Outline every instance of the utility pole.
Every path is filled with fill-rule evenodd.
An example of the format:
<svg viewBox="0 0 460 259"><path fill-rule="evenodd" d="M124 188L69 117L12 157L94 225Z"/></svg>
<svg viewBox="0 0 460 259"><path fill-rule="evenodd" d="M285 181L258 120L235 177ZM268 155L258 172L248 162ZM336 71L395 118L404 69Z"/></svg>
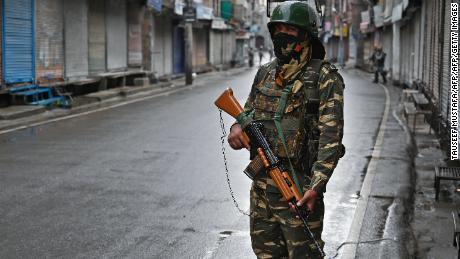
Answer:
<svg viewBox="0 0 460 259"><path fill-rule="evenodd" d="M192 61L193 57L192 53L193 45L193 32L192 23L196 18L196 13L192 6L191 0L186 0L186 10L184 13L184 18L185 26L184 30L185 52L185 76L186 85L190 85L193 84L193 75L192 77L193 69L193 63ZM195 16L193 19L193 13L194 12Z"/></svg>

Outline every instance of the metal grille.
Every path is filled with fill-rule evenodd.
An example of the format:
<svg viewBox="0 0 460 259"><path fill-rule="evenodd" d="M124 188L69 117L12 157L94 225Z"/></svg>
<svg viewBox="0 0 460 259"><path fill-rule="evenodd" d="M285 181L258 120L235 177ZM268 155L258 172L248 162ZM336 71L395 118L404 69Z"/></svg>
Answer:
<svg viewBox="0 0 460 259"><path fill-rule="evenodd" d="M127 27L127 20L126 1L122 0L110 0L106 2L106 23L107 31L107 66L109 70L118 70L127 68L127 48L128 50L127 41L128 30Z"/></svg>
<svg viewBox="0 0 460 259"><path fill-rule="evenodd" d="M86 0L74 0L70 1L64 1L65 31L65 67L66 77L86 77L88 74L88 44L86 44L88 41L88 6Z"/></svg>
<svg viewBox="0 0 460 259"><path fill-rule="evenodd" d="M436 167L436 176L445 179L460 180L460 167Z"/></svg>
<svg viewBox="0 0 460 259"><path fill-rule="evenodd" d="M3 53L4 71L5 83L34 82L35 72L34 66L35 62L34 35L34 1L30 0L4 0L3 5Z"/></svg>
<svg viewBox="0 0 460 259"><path fill-rule="evenodd" d="M39 82L46 82L50 80L61 79L63 78L64 68L64 25L62 11L63 13L63 2L58 0L42 0L37 2L36 11L37 15L36 34L36 77Z"/></svg>

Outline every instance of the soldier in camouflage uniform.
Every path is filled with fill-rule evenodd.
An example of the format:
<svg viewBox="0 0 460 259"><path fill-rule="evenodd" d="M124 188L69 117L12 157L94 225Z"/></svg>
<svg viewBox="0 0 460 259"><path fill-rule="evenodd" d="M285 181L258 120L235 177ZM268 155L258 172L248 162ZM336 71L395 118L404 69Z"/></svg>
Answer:
<svg viewBox="0 0 460 259"><path fill-rule="evenodd" d="M285 168L291 168L290 173L295 175L303 192L303 199L298 202L298 206L307 205L312 212L309 217L309 226L320 244L324 246L321 236L323 225L324 205L323 200L326 184L344 151L342 143L343 129L343 96L344 84L342 78L333 65L323 61L325 53L324 48L318 38L316 13L307 3L298 1L286 1L276 7L268 25L274 45L276 59L264 65L258 70L247 101L244 108L247 113L252 115L252 119L262 122L265 128L264 132L270 146L283 163ZM289 205L282 197L273 181L264 171L254 176L250 197L250 230L253 250L258 258L321 258L315 246L305 233L301 222L290 210ZM252 160L257 154L243 138L241 126L236 122L231 128L228 141L233 149L249 148ZM289 92L284 112L281 116L277 112L283 90ZM280 120L287 150L274 124L275 115L282 117Z"/></svg>

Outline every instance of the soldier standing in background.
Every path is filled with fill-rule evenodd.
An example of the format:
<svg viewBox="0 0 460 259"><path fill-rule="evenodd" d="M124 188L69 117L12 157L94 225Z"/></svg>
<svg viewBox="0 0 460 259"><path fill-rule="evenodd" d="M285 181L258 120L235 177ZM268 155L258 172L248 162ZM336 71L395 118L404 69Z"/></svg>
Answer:
<svg viewBox="0 0 460 259"><path fill-rule="evenodd" d="M386 77L386 72L384 71L384 67L386 54L387 53L383 52L382 47L378 46L377 45L374 49L374 53L372 55L370 59L373 63L375 74L374 81L372 82L377 83L378 83L378 78L379 74L381 74L383 81L384 85L387 82Z"/></svg>
<svg viewBox="0 0 460 259"><path fill-rule="evenodd" d="M259 68L244 108L248 112L252 112L252 118L264 125L266 136L270 146L285 168L290 168L289 173L303 192L303 198L298 202L298 206L307 205L311 212L308 223L317 241L324 246L321 236L323 225L324 208L323 197L327 183L340 158L345 152L342 144L343 130L343 95L344 85L343 80L335 67L323 60L325 55L324 47L318 38L317 19L316 12L306 2L296 1L285 1L276 7L268 24L269 29L274 46L275 59ZM303 229L302 222L291 213L289 205L282 197L273 180L263 171L254 175L250 196L250 229L253 252L260 258L321 258L312 240L309 240ZM256 155L256 150L250 148L250 144L243 138L241 125L236 123L231 126L228 142L233 149L249 148L252 160ZM280 122L283 134L280 134L274 124L275 119Z"/></svg>
<svg viewBox="0 0 460 259"><path fill-rule="evenodd" d="M260 46L259 49L259 67L262 66L263 51L263 46Z"/></svg>
<svg viewBox="0 0 460 259"><path fill-rule="evenodd" d="M254 63L254 53L251 47L249 47L248 50L248 59L249 67L253 67Z"/></svg>

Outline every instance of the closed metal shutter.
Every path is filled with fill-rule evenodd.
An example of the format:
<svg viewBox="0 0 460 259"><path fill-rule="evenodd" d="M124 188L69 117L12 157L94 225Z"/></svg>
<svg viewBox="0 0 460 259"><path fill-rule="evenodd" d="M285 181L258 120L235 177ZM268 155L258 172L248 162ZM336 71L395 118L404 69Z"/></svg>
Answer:
<svg viewBox="0 0 460 259"><path fill-rule="evenodd" d="M433 59L432 54L433 53L432 48L432 31L433 27L432 24L433 16L431 11L433 7L433 1L424 2L425 10L425 20L424 24L425 30L424 51L423 76L423 81L427 84L426 86L427 90L431 90L430 86L431 82L432 63Z"/></svg>
<svg viewBox="0 0 460 259"><path fill-rule="evenodd" d="M450 8L451 0L447 0L445 6L444 14L443 43L443 48L442 79L441 102L440 100L441 108L441 115L444 121L450 121L449 99L450 95L450 32L451 34L450 25L450 16L451 18Z"/></svg>
<svg viewBox="0 0 460 259"><path fill-rule="evenodd" d="M89 69L90 73L94 74L106 71L106 40L105 7L105 0L92 0L88 1L89 7L88 19L89 49Z"/></svg>
<svg viewBox="0 0 460 259"><path fill-rule="evenodd" d="M109 70L122 70L127 68L127 19L126 0L106 0L106 6L107 14L106 12L107 32L107 65Z"/></svg>
<svg viewBox="0 0 460 259"><path fill-rule="evenodd" d="M194 49L193 54L193 68L199 71L207 64L208 60L208 44L209 46L207 31L206 29L198 29L194 28L193 31L193 45Z"/></svg>
<svg viewBox="0 0 460 259"><path fill-rule="evenodd" d="M174 62L173 65L173 73L176 74L180 74L185 72L185 53L184 32L184 28L178 26L174 26L173 43L174 44L173 51Z"/></svg>
<svg viewBox="0 0 460 259"><path fill-rule="evenodd" d="M400 38L401 50L405 50L406 51L401 51L400 56L400 79L402 83L407 82L409 78L408 75L408 67L410 62L409 61L408 55L412 49L411 50L409 42L410 32L410 26L411 25L407 24L406 25L400 28Z"/></svg>
<svg viewBox="0 0 460 259"><path fill-rule="evenodd" d="M36 19L37 23L36 28L36 75L39 82L44 80L63 79L64 63L64 41L63 28L64 24L63 17L63 2L60 0L41 0L36 2Z"/></svg>
<svg viewBox="0 0 460 259"><path fill-rule="evenodd" d="M236 52L236 43L235 32L231 30L228 30L223 34L224 40L223 39L224 45L226 47L223 48L224 54L224 64L230 64L230 62L234 59Z"/></svg>
<svg viewBox="0 0 460 259"><path fill-rule="evenodd" d="M173 68L172 62L173 58L172 50L173 40L172 31L173 31L171 18L168 16L155 16L154 18L153 35L154 33L152 57L153 69L154 73L159 77L161 77L172 74Z"/></svg>
<svg viewBox="0 0 460 259"><path fill-rule="evenodd" d="M211 52L212 53L210 58L212 58L211 64L215 65L219 65L223 64L223 41L224 35L223 31L216 30L212 30L210 34L210 38L211 38L210 42L213 46L210 46Z"/></svg>
<svg viewBox="0 0 460 259"><path fill-rule="evenodd" d="M434 53L433 62L433 78L432 82L433 86L433 93L435 100L436 103L439 104L440 98L440 90L439 79L441 71L440 70L441 60L441 56L440 49L441 45L439 40L441 15L440 9L441 1L435 1L435 6L434 25L434 41L433 49Z"/></svg>
<svg viewBox="0 0 460 259"><path fill-rule="evenodd" d="M34 0L4 0L3 5L3 17L4 21L3 32L3 68L5 81L7 84L25 82L33 82L35 73L34 64L35 66L35 60L34 56L35 52L34 43Z"/></svg>
<svg viewBox="0 0 460 259"><path fill-rule="evenodd" d="M422 61L421 42L424 40L421 36L421 30L420 26L421 22L421 11L417 12L414 18L414 39L415 47L414 54L415 52L414 58L413 79L421 79L420 69L421 59Z"/></svg>
<svg viewBox="0 0 460 259"><path fill-rule="evenodd" d="M142 18L141 14L143 14L142 7L138 1L129 1L128 4L128 66L138 67L142 66L142 24L141 22Z"/></svg>
<svg viewBox="0 0 460 259"><path fill-rule="evenodd" d="M65 29L65 67L66 77L72 78L73 77L86 77L88 74L88 6L86 0L73 0L71 1L64 1Z"/></svg>

